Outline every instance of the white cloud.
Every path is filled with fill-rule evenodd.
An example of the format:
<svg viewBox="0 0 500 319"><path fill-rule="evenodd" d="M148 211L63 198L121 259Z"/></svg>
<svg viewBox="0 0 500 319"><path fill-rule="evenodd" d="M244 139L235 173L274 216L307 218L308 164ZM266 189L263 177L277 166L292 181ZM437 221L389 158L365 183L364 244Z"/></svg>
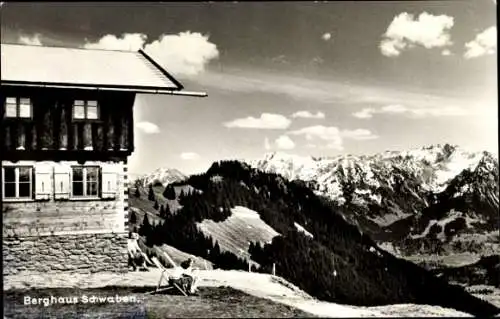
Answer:
<svg viewBox="0 0 500 319"><path fill-rule="evenodd" d="M285 135L282 135L276 139L275 142L277 148L285 150L289 150L295 148L295 144L294 142L289 136Z"/></svg>
<svg viewBox="0 0 500 319"><path fill-rule="evenodd" d="M92 43L86 43L83 47L87 49L99 49L112 50L133 51L137 51L143 48L147 38L146 34L136 33L126 33L120 37L110 34L106 35L101 38L96 42Z"/></svg>
<svg viewBox="0 0 500 319"><path fill-rule="evenodd" d="M469 42L465 44L466 50L464 57L468 59L479 57L485 55L490 55L496 53L497 43L497 30L496 26L492 26L477 35L474 40Z"/></svg>
<svg viewBox="0 0 500 319"><path fill-rule="evenodd" d="M325 41L326 41L330 40L332 36L331 37L331 33L327 33L329 32L325 33L322 35L322 39Z"/></svg>
<svg viewBox="0 0 500 319"><path fill-rule="evenodd" d="M32 36L22 36L19 38L19 42L22 44L30 45L41 46L42 45L41 41L40 36L39 34L36 34Z"/></svg>
<svg viewBox="0 0 500 319"><path fill-rule="evenodd" d="M200 158L199 154L198 154L194 152L184 152L180 154L181 159L186 160L195 160Z"/></svg>
<svg viewBox="0 0 500 319"><path fill-rule="evenodd" d="M356 140L369 140L378 138L378 136L373 134L372 132L366 129L356 129L354 130L345 130L341 131L341 135L342 137L351 139Z"/></svg>
<svg viewBox="0 0 500 319"><path fill-rule="evenodd" d="M112 35L106 35L94 43L87 43L82 47L91 49L94 48L113 50L120 50L135 51L142 49L147 53L153 57L156 61L170 72L176 75L196 75L204 71L206 65L212 60L219 56L219 52L215 44L211 43L208 37L200 33L187 31L176 34L162 35L157 39L146 45L147 37L145 34L137 33L126 33L119 37Z"/></svg>
<svg viewBox="0 0 500 319"><path fill-rule="evenodd" d="M323 112L317 111L316 114L314 114L308 111L299 111L292 114L293 119L294 118L304 118L319 119L323 119L325 118L325 114Z"/></svg>
<svg viewBox="0 0 500 319"><path fill-rule="evenodd" d="M317 125L313 126L305 127L301 129L289 132L292 135L304 136L309 143L307 145L318 145L318 141L322 143L325 148L340 150L343 150L343 139L364 140L374 139L378 137L372 134L369 130L364 129L346 130L340 130L338 127L330 126Z"/></svg>
<svg viewBox="0 0 500 319"><path fill-rule="evenodd" d="M231 128L240 128L263 129L285 129L289 127L291 123L291 120L284 116L279 114L266 113L262 113L259 118L251 117L236 119L232 121L224 123L224 126Z"/></svg>
<svg viewBox="0 0 500 319"><path fill-rule="evenodd" d="M271 149L271 145L268 137L265 137L264 142L264 147L266 150L270 150Z"/></svg>
<svg viewBox="0 0 500 319"><path fill-rule="evenodd" d="M409 111L405 106L398 104L392 104L382 107L380 110L380 112L385 113L404 113L408 111Z"/></svg>
<svg viewBox="0 0 500 319"><path fill-rule="evenodd" d="M422 46L428 49L436 47L444 47L452 44L450 37L449 30L453 27L454 23L453 17L445 15L440 15L436 16L423 11L416 20L412 14L404 12L395 17L387 29L379 46L383 55L390 57L399 56L403 50L406 50L418 45Z"/></svg>
<svg viewBox="0 0 500 319"><path fill-rule="evenodd" d="M206 36L199 33L192 33L188 31L182 32L177 35L163 35L157 40L152 43L145 46L145 51L153 56L161 64L171 72L177 74L195 75L204 71L206 64L219 56L219 52L215 44L211 43Z"/></svg>
<svg viewBox="0 0 500 319"><path fill-rule="evenodd" d="M397 104L391 104L378 109L370 108L366 108L352 114L353 116L358 118L365 119L372 118L374 114L405 114L411 117L416 118L432 117L455 116L463 116L467 114L465 110L461 108L452 106L438 107L431 107L409 108L403 105Z"/></svg>
<svg viewBox="0 0 500 319"><path fill-rule="evenodd" d="M280 55L272 58L271 60L273 63L282 64L288 64L289 62L286 56L284 55Z"/></svg>
<svg viewBox="0 0 500 319"><path fill-rule="evenodd" d="M138 129L146 134L156 134L160 132L160 131L159 127L155 124L150 122L144 121L136 123L136 126Z"/></svg>
<svg viewBox="0 0 500 319"><path fill-rule="evenodd" d="M450 56L452 54L450 50L446 49L444 50L440 53L444 56Z"/></svg>
<svg viewBox="0 0 500 319"><path fill-rule="evenodd" d="M371 108L365 108L360 111L353 113L353 116L359 118L365 119L368 118L372 118L375 111L375 109Z"/></svg>

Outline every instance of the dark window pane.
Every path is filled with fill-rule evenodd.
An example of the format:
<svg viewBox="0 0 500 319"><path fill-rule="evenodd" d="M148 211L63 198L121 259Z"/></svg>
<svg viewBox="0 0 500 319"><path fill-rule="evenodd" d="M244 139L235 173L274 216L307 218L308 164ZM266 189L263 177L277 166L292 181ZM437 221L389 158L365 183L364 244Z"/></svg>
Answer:
<svg viewBox="0 0 500 319"><path fill-rule="evenodd" d="M87 181L90 181L97 182L98 178L98 168L96 167L87 167Z"/></svg>
<svg viewBox="0 0 500 319"><path fill-rule="evenodd" d="M5 195L4 193L5 198L11 198L15 197L15 183L5 183L4 185Z"/></svg>
<svg viewBox="0 0 500 319"><path fill-rule="evenodd" d="M87 182L87 195L90 196L97 196L98 194L98 184L95 182Z"/></svg>
<svg viewBox="0 0 500 319"><path fill-rule="evenodd" d="M19 186L19 197L31 197L31 187L30 183L20 183Z"/></svg>
<svg viewBox="0 0 500 319"><path fill-rule="evenodd" d="M83 171L82 167L73 167L73 181L83 181Z"/></svg>
<svg viewBox="0 0 500 319"><path fill-rule="evenodd" d="M73 195L76 196L83 196L83 183L81 182L73 182L73 186L72 191L73 189Z"/></svg>
<svg viewBox="0 0 500 319"><path fill-rule="evenodd" d="M15 168L13 167L5 167L4 170L4 178L5 182L15 182Z"/></svg>
<svg viewBox="0 0 500 319"><path fill-rule="evenodd" d="M22 182L29 182L31 179L30 174L31 176L31 168L25 167L20 167L19 170L19 181Z"/></svg>

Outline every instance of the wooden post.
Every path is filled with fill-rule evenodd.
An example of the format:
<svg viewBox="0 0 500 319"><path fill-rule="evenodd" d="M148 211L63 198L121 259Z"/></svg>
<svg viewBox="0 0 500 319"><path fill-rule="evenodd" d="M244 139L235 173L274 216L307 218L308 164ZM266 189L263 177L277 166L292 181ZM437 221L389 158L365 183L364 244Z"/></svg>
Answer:
<svg viewBox="0 0 500 319"><path fill-rule="evenodd" d="M272 271L272 275L275 276L276 271L275 264L274 262L273 264Z"/></svg>
<svg viewBox="0 0 500 319"><path fill-rule="evenodd" d="M44 105L43 108L43 122L41 126L41 132L39 132L41 135L41 143L42 149L46 150L53 147L54 143L53 142L54 138L53 133L53 118L51 115L51 107L47 105Z"/></svg>
<svg viewBox="0 0 500 319"><path fill-rule="evenodd" d="M96 144L95 142L96 148L97 150L102 151L104 150L104 141L103 126L101 123L97 123L99 124L96 124L96 133L94 137Z"/></svg>
<svg viewBox="0 0 500 319"><path fill-rule="evenodd" d="M115 143L114 142L114 136L115 138L114 130L115 132L114 128L112 116L113 115L109 114L107 126L107 136L106 141L107 139L107 146L109 151L114 150Z"/></svg>
<svg viewBox="0 0 500 319"><path fill-rule="evenodd" d="M83 126L83 146L84 150L93 150L92 139L92 135L91 124L87 122L85 122Z"/></svg>
<svg viewBox="0 0 500 319"><path fill-rule="evenodd" d="M251 264L249 261L248 266L248 272L251 272Z"/></svg>
<svg viewBox="0 0 500 319"><path fill-rule="evenodd" d="M31 128L31 148L32 150L36 150L37 148L37 124L35 123L34 122Z"/></svg>
<svg viewBox="0 0 500 319"><path fill-rule="evenodd" d="M78 123L74 123L73 126L73 148L74 150L78 150L79 148L79 134Z"/></svg>
<svg viewBox="0 0 500 319"><path fill-rule="evenodd" d="M208 266L207 265L206 259L204 259L204 262L205 270L208 270Z"/></svg>
<svg viewBox="0 0 500 319"><path fill-rule="evenodd" d="M11 134L11 128L10 124L8 127L6 124L5 137L5 146L6 150L10 150L12 145Z"/></svg>
<svg viewBox="0 0 500 319"><path fill-rule="evenodd" d="M68 132L65 113L66 114L64 105L61 105L60 125L59 140L59 149L62 150L66 150L68 147Z"/></svg>
<svg viewBox="0 0 500 319"><path fill-rule="evenodd" d="M120 138L120 150L123 151L127 150L128 148L128 127L127 114L122 114Z"/></svg>
<svg viewBox="0 0 500 319"><path fill-rule="evenodd" d="M25 150L25 145L26 139L24 123L20 122L18 122L17 139L17 145L16 149L21 150Z"/></svg>

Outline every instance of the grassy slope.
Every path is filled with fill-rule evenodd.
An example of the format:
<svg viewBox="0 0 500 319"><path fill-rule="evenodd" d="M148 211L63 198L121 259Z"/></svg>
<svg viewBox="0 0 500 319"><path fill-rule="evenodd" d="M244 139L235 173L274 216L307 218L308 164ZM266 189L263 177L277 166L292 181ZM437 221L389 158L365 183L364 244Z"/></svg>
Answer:
<svg viewBox="0 0 500 319"><path fill-rule="evenodd" d="M218 241L222 251L226 250L235 254L235 255L249 259L248 249L250 241L265 243L270 241L274 236L279 235L276 231L260 219L257 213L253 214L245 208L240 207L232 209L233 215L222 223L216 223L210 220L205 220L198 225L205 235L210 235L213 239ZM153 223L158 223L164 220L157 215L160 213L153 208L154 202L148 200L148 192L147 188L139 187L141 196L138 198L134 196L135 188L130 189L129 205L136 214L138 223L137 227L141 224L145 214L148 214L148 219ZM159 205L163 205L168 204L172 211L176 211L180 206L176 200L167 200L162 195L164 188L156 185L153 189ZM167 245L158 248L174 254L170 255L176 263L183 257L193 256L188 254L178 254L179 250ZM183 188L185 192L187 187L174 187L178 196ZM202 259L199 257L194 257L194 259ZM177 261L175 256L180 256ZM197 265L199 268L203 265Z"/></svg>
<svg viewBox="0 0 500 319"><path fill-rule="evenodd" d="M134 211L137 217L137 223L131 226L137 226L138 229L146 213L151 223L158 223L164 220L158 216L159 212L153 208L154 202L148 200L147 189L140 187L141 196L138 198L134 196L135 188L131 188L128 192L132 195L129 198L129 203L131 211ZM180 251L174 247L168 245L156 246L153 248L142 245L143 241L141 239L141 249L146 253L157 250L161 252L164 251L173 259L176 264L179 264L188 258L192 258L195 262L195 267L205 269L205 261L208 269L212 269L212 263L200 257ZM177 209L179 205L176 200L166 200L162 194L164 188L157 186L153 188L157 200L160 205L164 205L168 203L173 210ZM170 266L168 262L162 258L162 254L159 252L159 259L163 261L165 265ZM180 189L178 191L180 194Z"/></svg>
<svg viewBox="0 0 500 319"><path fill-rule="evenodd" d="M205 235L209 235L219 243L221 250L226 250L231 252L238 256L244 257L248 259L250 258L248 251L250 242L260 242L263 244L270 242L274 236L280 235L275 230L264 222L257 213L244 207L238 206L232 209L232 215L223 222L215 222L211 220L205 220L201 223L198 223L198 227L202 230Z"/></svg>
<svg viewBox="0 0 500 319"><path fill-rule="evenodd" d="M49 307L44 310L68 318L83 317L82 313L101 313L102 317L109 318L131 317L134 311L139 319L149 309L148 315L156 312L160 318L171 315L176 317L191 316L211 317L222 316L221 308L231 316L238 316L241 310L241 316L252 317L264 316L273 317L286 316L288 310L263 302L254 302L256 299L239 299L241 291L258 298L264 298L277 303L286 305L305 311L299 316L306 316L310 313L323 317L400 316L398 317L433 315L458 317L466 314L452 310L434 306L420 305L391 305L379 307L359 307L343 305L316 300L282 278L263 274L234 271L212 270L214 271L199 271L202 301L195 297L181 297L164 295L154 296L147 296L147 303L121 306L117 305L97 306L92 307L74 306L68 310L67 306ZM71 296L91 293L108 296L116 292L123 296L131 292L141 298L146 297L142 292L153 290L161 273L156 268L148 272L130 272L126 274L106 273L82 274L63 274L56 276L43 273L38 274L6 276L4 284L6 291L4 295L6 313L15 318L38 318L43 310L38 306L22 306L24 296L43 297L48 295L61 296ZM237 290L215 291L210 289L206 295L205 287L217 288L230 287Z"/></svg>

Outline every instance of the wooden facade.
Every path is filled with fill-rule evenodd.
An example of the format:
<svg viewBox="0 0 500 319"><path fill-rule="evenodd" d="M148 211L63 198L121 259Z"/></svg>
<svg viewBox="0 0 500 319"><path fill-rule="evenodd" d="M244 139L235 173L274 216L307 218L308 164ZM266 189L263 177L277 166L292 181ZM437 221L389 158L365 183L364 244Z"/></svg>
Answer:
<svg viewBox="0 0 500 319"><path fill-rule="evenodd" d="M105 159L110 156L126 157L132 153L134 149L133 116L134 92L115 92L91 90L63 89L27 87L2 87L0 98L2 123L2 148L3 158L10 159L20 158L27 159L26 154L43 159L43 154L50 154L50 158L61 156L69 160L77 154L78 158L86 157L85 153L91 156ZM5 108L5 98L12 97L29 97L32 105L32 118L4 118ZM73 104L75 100L98 100L98 119L86 120L73 118Z"/></svg>
<svg viewBox="0 0 500 319"><path fill-rule="evenodd" d="M33 196L29 199L9 201L4 202L2 211L3 217L3 237L62 235L69 234L118 233L123 232L127 213L125 209L126 205L124 162L99 162L87 161L84 166L101 167L101 178L99 182L99 194L94 198L74 198L71 194L71 166L79 166L78 161L62 161L58 162L44 161L19 161L15 162L3 161L2 167L16 166L33 167ZM64 190L59 187L59 183L64 184Z"/></svg>

